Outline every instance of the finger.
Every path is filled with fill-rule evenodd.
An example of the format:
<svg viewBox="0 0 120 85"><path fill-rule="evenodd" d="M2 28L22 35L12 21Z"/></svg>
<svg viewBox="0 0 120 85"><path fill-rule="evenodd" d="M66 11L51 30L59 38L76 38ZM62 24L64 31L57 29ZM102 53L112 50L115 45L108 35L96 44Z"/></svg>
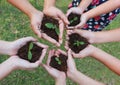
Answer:
<svg viewBox="0 0 120 85"><path fill-rule="evenodd" d="M68 17L72 12L72 8L71 8L67 11L66 16Z"/></svg>
<svg viewBox="0 0 120 85"><path fill-rule="evenodd" d="M48 46L38 42L33 42L40 47L47 49L48 47Z"/></svg>
<svg viewBox="0 0 120 85"><path fill-rule="evenodd" d="M44 64L42 65L48 72L52 69L50 67Z"/></svg>
<svg viewBox="0 0 120 85"><path fill-rule="evenodd" d="M48 56L47 63L48 67L51 60L51 57L54 55L55 51L56 50L50 50Z"/></svg>
<svg viewBox="0 0 120 85"><path fill-rule="evenodd" d="M47 50L48 49L44 49L43 48L42 53L39 60L40 60L40 63L42 63L42 61L46 54Z"/></svg>
<svg viewBox="0 0 120 85"><path fill-rule="evenodd" d="M61 20L62 18L62 20L65 24L69 24L69 22L66 16L61 12L58 14L58 16Z"/></svg>
<svg viewBox="0 0 120 85"><path fill-rule="evenodd" d="M65 49L68 50L69 49L68 42L69 41L65 41Z"/></svg>
<svg viewBox="0 0 120 85"><path fill-rule="evenodd" d="M73 30L67 30L67 34L69 35L73 33Z"/></svg>
<svg viewBox="0 0 120 85"><path fill-rule="evenodd" d="M40 29L41 25L31 25L32 27L32 29L36 35L40 38L41 38L41 30Z"/></svg>
<svg viewBox="0 0 120 85"><path fill-rule="evenodd" d="M24 45L29 42L33 42L31 41L36 42L38 40L32 37L24 37L26 38L22 38L15 41L14 41L13 45L15 43L18 48L22 47Z"/></svg>
<svg viewBox="0 0 120 85"><path fill-rule="evenodd" d="M59 37L59 43L62 44L62 40L64 28L64 25L61 19L59 22L59 28L60 32Z"/></svg>
<svg viewBox="0 0 120 85"><path fill-rule="evenodd" d="M32 69L36 68L40 65L40 61L36 61L35 63L31 63L28 65L31 70L32 67Z"/></svg>
<svg viewBox="0 0 120 85"><path fill-rule="evenodd" d="M70 26L66 25L67 30L71 30L75 29L75 26Z"/></svg>
<svg viewBox="0 0 120 85"><path fill-rule="evenodd" d="M48 36L44 33L42 33L42 37L52 43L59 47L60 45L57 41L52 38Z"/></svg>
<svg viewBox="0 0 120 85"><path fill-rule="evenodd" d="M60 49L56 50L60 53L61 53L65 55L66 55L68 54L64 51Z"/></svg>
<svg viewBox="0 0 120 85"><path fill-rule="evenodd" d="M81 58L78 56L80 55L73 52L72 53L73 57L76 58Z"/></svg>
<svg viewBox="0 0 120 85"><path fill-rule="evenodd" d="M79 29L84 27L85 23L84 22L80 22L79 24L74 27L78 29Z"/></svg>

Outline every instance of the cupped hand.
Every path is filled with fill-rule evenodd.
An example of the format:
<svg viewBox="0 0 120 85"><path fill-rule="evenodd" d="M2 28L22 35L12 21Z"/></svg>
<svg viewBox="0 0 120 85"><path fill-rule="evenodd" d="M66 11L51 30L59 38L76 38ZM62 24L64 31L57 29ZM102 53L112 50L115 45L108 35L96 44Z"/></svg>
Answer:
<svg viewBox="0 0 120 85"><path fill-rule="evenodd" d="M14 41L10 43L9 52L8 56L9 55L16 55L19 49L27 43L30 42L36 42L38 40L32 37L25 37Z"/></svg>

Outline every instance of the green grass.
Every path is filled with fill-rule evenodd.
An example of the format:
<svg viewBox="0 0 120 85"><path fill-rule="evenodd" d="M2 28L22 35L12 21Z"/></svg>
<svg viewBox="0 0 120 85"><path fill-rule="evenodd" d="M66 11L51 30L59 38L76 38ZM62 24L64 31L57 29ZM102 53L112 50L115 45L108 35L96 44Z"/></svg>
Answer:
<svg viewBox="0 0 120 85"><path fill-rule="evenodd" d="M0 38L1 40L12 41L21 38L25 36L32 36L36 38L38 37L32 32L32 31L30 27L30 22L28 17L20 11L8 3L4 0L0 0L0 12L1 10L0 17ZM19 70L12 72L9 76L4 79L0 81L0 85L54 85L54 81L42 67L40 67L33 71L23 71ZM75 59L78 70L91 77L102 82L107 83L110 85L119 85L120 83L120 77L115 74L112 72L102 64L96 60L92 58L88 57L87 58L81 59ZM120 59L120 50L119 52L120 43L104 43L106 44L103 44L95 45L100 48L114 56L115 56ZM67 10L67 5L69 4L70 0L57 0L57 7L61 9L65 13ZM119 20L120 22L120 16L119 16L105 29L109 30L111 29L120 27ZM35 7L40 10L44 9L43 8L43 0L30 0ZM57 49L51 43L47 42L44 40L38 38L41 43L44 43L49 45L51 50L53 48ZM0 55L0 63L1 63L9 57L7 56ZM71 81L71 80L67 79L67 85L78 85ZM61 47L61 49L64 49L64 44ZM44 62L46 61L47 57L47 55L44 60ZM65 37L64 38L64 42L65 42ZM65 36L65 34L63 35ZM1 68L0 70L2 70Z"/></svg>

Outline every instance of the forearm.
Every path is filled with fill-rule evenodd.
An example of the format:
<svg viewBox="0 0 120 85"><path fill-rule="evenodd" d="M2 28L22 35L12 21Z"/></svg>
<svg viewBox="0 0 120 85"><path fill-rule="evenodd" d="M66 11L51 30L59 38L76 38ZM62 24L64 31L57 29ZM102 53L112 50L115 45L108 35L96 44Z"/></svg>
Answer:
<svg viewBox="0 0 120 85"><path fill-rule="evenodd" d="M66 85L66 79L62 78L57 80L56 79L55 85Z"/></svg>
<svg viewBox="0 0 120 85"><path fill-rule="evenodd" d="M116 29L108 31L99 32L95 32L95 37L93 41L95 42L93 43L100 43L111 42L115 42L120 41L120 36L119 38L120 34L120 28L119 28L117 29Z"/></svg>
<svg viewBox="0 0 120 85"><path fill-rule="evenodd" d="M83 13L88 6L89 6L92 1L93 0L82 0L79 5L78 7L80 8Z"/></svg>
<svg viewBox="0 0 120 85"><path fill-rule="evenodd" d="M93 54L91 56L96 59L102 63L114 72L119 75L120 75L120 60L115 57L114 57L107 53L97 48L95 48L95 50Z"/></svg>
<svg viewBox="0 0 120 85"><path fill-rule="evenodd" d="M56 0L44 0L44 9L46 9L50 7L55 5Z"/></svg>
<svg viewBox="0 0 120 85"><path fill-rule="evenodd" d="M73 72L75 73L70 73L69 78L80 85L106 85L104 84L99 82L95 80L94 80L91 78L78 71Z"/></svg>
<svg viewBox="0 0 120 85"><path fill-rule="evenodd" d="M11 45L12 47L11 42L4 41L0 40L0 54L3 54L10 55L11 51Z"/></svg>
<svg viewBox="0 0 120 85"><path fill-rule="evenodd" d="M10 61L9 63L7 59L6 61L1 64L0 65L0 80L1 80L11 73L14 69L14 65L13 64L12 65Z"/></svg>
<svg viewBox="0 0 120 85"><path fill-rule="evenodd" d="M38 11L30 4L28 0L8 0L9 4L10 3L19 9L30 17L34 14L32 13L34 13Z"/></svg>
<svg viewBox="0 0 120 85"><path fill-rule="evenodd" d="M116 9L117 8L119 8L120 6L119 0L108 0L108 1L100 5L95 8L94 8L91 10L85 13L85 14L88 18L89 19L100 15L103 14L107 13Z"/></svg>

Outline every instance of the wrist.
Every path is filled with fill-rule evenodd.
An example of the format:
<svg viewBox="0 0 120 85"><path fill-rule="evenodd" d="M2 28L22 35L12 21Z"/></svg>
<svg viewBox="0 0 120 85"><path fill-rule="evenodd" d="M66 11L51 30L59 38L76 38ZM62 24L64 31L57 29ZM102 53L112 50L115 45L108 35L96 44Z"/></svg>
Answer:
<svg viewBox="0 0 120 85"><path fill-rule="evenodd" d="M86 9L81 8L83 7L78 6L79 11L80 9L81 14L83 14L85 10Z"/></svg>
<svg viewBox="0 0 120 85"><path fill-rule="evenodd" d="M66 85L66 77L65 73L63 74L61 74L56 80L55 78L55 82L56 84L54 85Z"/></svg>
<svg viewBox="0 0 120 85"><path fill-rule="evenodd" d="M14 62L14 58L13 57L9 57L11 58L7 59L4 63L9 69L10 70L12 71L17 69L17 67L15 63Z"/></svg>
<svg viewBox="0 0 120 85"><path fill-rule="evenodd" d="M42 12L35 9L36 10L31 11L28 15L30 19L34 16L41 14L42 14Z"/></svg>
<svg viewBox="0 0 120 85"><path fill-rule="evenodd" d="M73 71L68 71L67 74L68 78L72 79L73 77L74 79L77 72L77 70L71 70Z"/></svg>
<svg viewBox="0 0 120 85"><path fill-rule="evenodd" d="M91 51L92 49L92 53L89 55L94 58L97 56L95 56L98 51L99 53L99 49L96 47L92 46Z"/></svg>
<svg viewBox="0 0 120 85"><path fill-rule="evenodd" d="M86 12L81 15L85 18L86 22L87 21L91 18L90 17L88 13Z"/></svg>

